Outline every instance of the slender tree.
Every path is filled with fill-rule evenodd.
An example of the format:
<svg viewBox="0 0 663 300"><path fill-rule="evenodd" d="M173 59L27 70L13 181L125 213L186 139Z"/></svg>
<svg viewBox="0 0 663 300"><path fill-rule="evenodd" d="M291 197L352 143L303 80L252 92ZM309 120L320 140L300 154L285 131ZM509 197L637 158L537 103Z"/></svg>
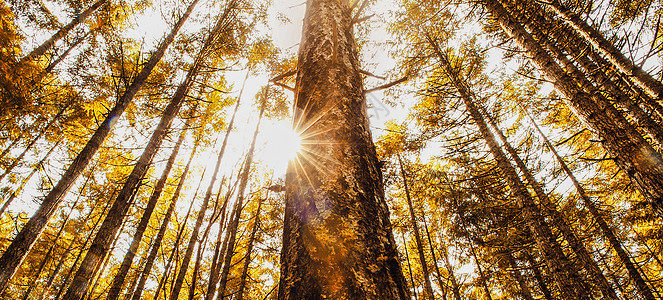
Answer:
<svg viewBox="0 0 663 300"><path fill-rule="evenodd" d="M61 28L54 34L50 38L45 41L39 46L33 50L27 55L20 59L20 64L28 61L34 60L42 56L55 45L58 41L64 37L73 29L79 24L84 21L93 14L96 10L109 1L110 0L98 0L92 5L86 9L74 18L66 25Z"/></svg>
<svg viewBox="0 0 663 300"><path fill-rule="evenodd" d="M414 233L416 243L421 267L424 278L424 298L429 299L433 299L433 293L432 286L430 282L428 268L425 256L417 222L407 181L407 176L404 168L402 159L400 155L398 155L399 166L402 179L405 191L406 198L410 215L411 228Z"/></svg>

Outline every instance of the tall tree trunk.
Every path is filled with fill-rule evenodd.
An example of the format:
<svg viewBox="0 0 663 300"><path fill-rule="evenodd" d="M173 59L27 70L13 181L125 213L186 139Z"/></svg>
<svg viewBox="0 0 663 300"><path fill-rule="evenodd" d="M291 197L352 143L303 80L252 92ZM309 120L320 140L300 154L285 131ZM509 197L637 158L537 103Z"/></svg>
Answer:
<svg viewBox="0 0 663 300"><path fill-rule="evenodd" d="M452 84L459 93L468 113L478 127L480 132L505 179L528 227L544 257L546 264L550 270L563 297L567 299L585 299L589 298L575 273L572 262L565 256L558 242L525 186L490 131L487 124L473 100L474 95L467 85L466 81L460 76L452 66L448 58L439 48L436 41L427 35L430 44L437 55L440 63Z"/></svg>
<svg viewBox="0 0 663 300"><path fill-rule="evenodd" d="M473 243L471 240L468 240L470 248L470 252L476 263L477 269L479 273L479 279L484 290L486 297L488 300L492 300L492 297L490 292L490 288L488 287L487 278L481 266L481 263L478 258L475 251Z"/></svg>
<svg viewBox="0 0 663 300"><path fill-rule="evenodd" d="M4 213L20 193L35 173L42 169L46 160L48 159L54 150L58 147L62 140L58 140L50 149L38 163L33 167L31 172L29 173L27 177L22 180L20 184L11 194L0 209L0 219Z"/></svg>
<svg viewBox="0 0 663 300"><path fill-rule="evenodd" d="M445 286L447 286L443 283L442 278L442 276L440 271L435 253L435 249L433 245L428 226L426 220L425 214L422 214L422 218L428 242L428 243L433 261L433 265L435 268L436 273L436 277L439 287L439 288L442 292L443 296L443 299L446 299Z"/></svg>
<svg viewBox="0 0 663 300"><path fill-rule="evenodd" d="M167 37L163 40L131 84L117 102L114 108L109 112L107 117L93 135L83 149L72 162L56 185L43 200L39 208L21 230L0 258L0 295L6 289L9 281L23 261L27 253L33 245L70 188L89 163L109 133L115 122L123 113L156 65L162 58L166 50L188 18L199 0L193 0L182 17L178 21Z"/></svg>
<svg viewBox="0 0 663 300"><path fill-rule="evenodd" d="M283 244L281 255L281 276L278 299L291 299L349 298L356 299L409 299L406 282L401 269L389 218L389 211L384 199L383 185L366 113L366 105L356 46L352 32L352 12L348 1L322 0L308 0L300 48L295 91L294 128L303 137L304 149L296 158L297 163L290 162L286 178L286 199Z"/></svg>
<svg viewBox="0 0 663 300"><path fill-rule="evenodd" d="M407 242L405 238L405 234L403 232L403 236L402 234L404 248L406 259L409 274L410 278L410 282L412 283L413 297L414 295L415 300L418 300L417 290L413 276L412 270L409 257L409 252L407 248Z"/></svg>
<svg viewBox="0 0 663 300"><path fill-rule="evenodd" d="M443 263L444 261L448 274L450 282L451 280L452 290L453 294L456 300L462 300L461 294L460 291L460 287L457 280L453 270L453 267L450 262L448 256L448 249L445 243L441 243L442 247Z"/></svg>
<svg viewBox="0 0 663 300"><path fill-rule="evenodd" d="M164 187L169 176L187 132L196 110L194 107L172 151L160 178L155 186L151 196L148 201L134 234L133 239L127 252L121 264L112 281L109 293L106 297L108 299L117 299L122 289L124 282L140 244L144 233L148 225L153 212L157 204Z"/></svg>
<svg viewBox="0 0 663 300"><path fill-rule="evenodd" d="M569 226L567 221L557 209L556 204L552 201L524 162L520 157L515 149L513 148L504 134L491 117L479 104L477 107L481 108L488 122L501 141L504 148L516 164L521 173L523 173L527 181L533 189L541 205L546 209L554 224L559 229L566 240L591 278L598 286L602 294L604 299L618 299L617 295L603 274L599 266L575 234L573 229Z"/></svg>
<svg viewBox="0 0 663 300"><path fill-rule="evenodd" d="M602 144L604 149L612 156L615 162L629 177L645 198L649 201L659 214L663 215L663 158L611 104L596 97L592 97L580 89L574 81L526 31L518 23L513 21L504 7L496 0L483 0L483 4L508 35L513 38L530 58L539 68L554 84L559 91L566 96L565 100L569 106L584 124Z"/></svg>
<svg viewBox="0 0 663 300"><path fill-rule="evenodd" d="M509 266L511 269L510 273L519 285L519 290L522 297L527 300L534 300L530 290L514 258L512 253L507 249L505 249L503 257L505 257Z"/></svg>
<svg viewBox="0 0 663 300"><path fill-rule="evenodd" d="M254 215L254 222L252 230L249 237L247 249L246 254L244 258L244 263L242 268L242 272L240 278L239 285L237 293L237 300L243 300L244 298L243 294L246 284L246 280L248 273L249 267L251 260L251 255L255 241L257 232L259 228L260 220L260 215L263 199L261 198L258 203L258 206Z"/></svg>
<svg viewBox="0 0 663 300"><path fill-rule="evenodd" d="M239 187L237 193L237 199L234 211L234 216L230 219L226 233L229 237L228 242L228 249L225 254L221 276L219 283L219 298L223 299L233 257L236 237L244 201L246 187L248 186L250 173L253 162L253 157L258 133L259 133L261 122L265 111L268 92L271 86L269 85L263 89L262 99L260 106L260 110L256 126L243 168L240 177Z"/></svg>
<svg viewBox="0 0 663 300"><path fill-rule="evenodd" d="M528 249L524 249L524 254L527 261L532 271L540 289L546 300L552 300L554 299L551 292L546 283L542 275L537 263L534 259L530 253Z"/></svg>
<svg viewBox="0 0 663 300"><path fill-rule="evenodd" d="M560 165L562 169L573 184L578 194L594 219L597 223L603 234L617 254L617 255L628 271L629 275L637 287L639 291L645 299L655 299L650 288L640 274L636 266L625 249L624 249L611 228L585 190L563 159L556 150L556 149L547 137L541 130L538 125L526 109L524 111L528 116L537 131L544 141L545 144L552 153Z"/></svg>
<svg viewBox="0 0 663 300"><path fill-rule="evenodd" d="M8 166L0 176L0 182L22 161L24 157L27 153L37 141L41 139L41 138L46 132L65 111L69 105L65 105L40 131L38 135L34 138L32 140L25 148L20 155L16 158L14 160L10 166Z"/></svg>
<svg viewBox="0 0 663 300"><path fill-rule="evenodd" d="M424 279L424 298L432 300L434 298L427 264L424 253L423 246L421 239L413 206L407 181L407 177L403 166L403 162L399 153L398 158L402 180L403 181L410 217L411 226L414 233L416 243L421 267Z"/></svg>
<svg viewBox="0 0 663 300"><path fill-rule="evenodd" d="M154 241L141 275L136 289L133 293L132 300L137 300L141 299L142 292L158 254L158 251L165 236L169 222L174 211L182 189L189 173L189 170L196 153L200 141L196 141L193 149L186 166L183 171L175 191L172 196L169 202L170 203L161 223L159 230ZM191 210L191 205L189 210L187 213L187 219ZM179 233L177 239L179 242ZM193 200L190 204L193 205ZM198 189L196 193L197 196Z"/></svg>
<svg viewBox="0 0 663 300"><path fill-rule="evenodd" d="M574 13L563 5L559 0L553 0L546 2L560 17L575 29L577 33L584 37L595 49L608 58L609 61L648 93L660 101L663 96L663 84L634 63L622 53L597 30L590 26Z"/></svg>
<svg viewBox="0 0 663 300"><path fill-rule="evenodd" d="M82 12L77 16L71 20L68 24L64 26L42 44L33 50L27 55L20 59L19 63L24 63L28 61L35 60L43 55L55 45L55 43L61 39L68 34L71 30L90 16L95 11L100 7L105 4L109 0L98 0L91 6Z"/></svg>
<svg viewBox="0 0 663 300"><path fill-rule="evenodd" d="M216 294L219 275L222 265L220 260L223 256L225 252L229 236L227 230L225 236L223 244L223 249L219 249L219 241L221 240L222 230L221 230L225 223L224 219L220 224L220 228L218 233L214 259L208 284L208 288L205 296L205 300L212 300L215 294ZM245 85L249 75L249 69L246 74L241 87L239 93L233 114L229 123L228 126L222 147L222 151L224 152L226 143L235 121L236 114L240 104ZM230 188L226 197L226 203L230 196ZM223 218L227 217L225 207L223 213ZM218 166L220 158L216 161ZM231 215L229 219L232 219L232 212ZM221 151L219 156L223 155Z"/></svg>

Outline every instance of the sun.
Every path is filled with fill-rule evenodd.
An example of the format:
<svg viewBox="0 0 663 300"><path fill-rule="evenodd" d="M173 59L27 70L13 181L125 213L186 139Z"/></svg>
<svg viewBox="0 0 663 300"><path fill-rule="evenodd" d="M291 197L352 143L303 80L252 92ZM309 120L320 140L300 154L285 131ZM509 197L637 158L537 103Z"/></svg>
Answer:
<svg viewBox="0 0 663 300"><path fill-rule="evenodd" d="M261 132L262 138L265 142L260 152L258 159L276 172L285 174L286 169L289 161L295 158L302 149L302 137L297 133L293 129L289 121L283 121L269 121L261 125Z"/></svg>

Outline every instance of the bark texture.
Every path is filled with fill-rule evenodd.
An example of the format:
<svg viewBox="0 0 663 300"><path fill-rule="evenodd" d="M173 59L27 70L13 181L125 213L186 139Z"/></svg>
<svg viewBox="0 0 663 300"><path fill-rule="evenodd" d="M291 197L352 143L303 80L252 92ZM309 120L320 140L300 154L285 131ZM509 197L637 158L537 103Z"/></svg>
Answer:
<svg viewBox="0 0 663 300"><path fill-rule="evenodd" d="M295 130L303 136L303 149L294 162L290 163L286 177L286 203L280 280L278 299L408 299L409 294L399 261L385 200L381 176L367 118L364 91L352 28L349 1L321 0L308 0L300 49L295 92Z"/></svg>

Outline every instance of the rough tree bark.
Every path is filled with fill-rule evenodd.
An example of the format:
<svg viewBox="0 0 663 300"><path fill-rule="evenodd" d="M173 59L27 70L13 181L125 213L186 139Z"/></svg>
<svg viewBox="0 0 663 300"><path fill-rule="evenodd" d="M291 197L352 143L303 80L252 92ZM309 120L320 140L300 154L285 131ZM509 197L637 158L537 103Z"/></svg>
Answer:
<svg viewBox="0 0 663 300"><path fill-rule="evenodd" d="M300 47L295 92L295 130L303 136L303 150L289 166L286 178L286 201L280 281L278 299L312 299L335 298L364 299L408 299L409 295L400 265L384 196L382 180L368 122L364 92L356 45L353 37L349 1L323 0L308 0L302 42Z"/></svg>
<svg viewBox="0 0 663 300"><path fill-rule="evenodd" d="M182 17L178 21L170 32L151 56L132 83L118 100L116 104L79 154L72 162L56 185L43 200L39 208L21 230L0 258L0 295L4 292L11 278L23 261L25 257L43 230L65 195L92 159L95 153L99 149L115 123L114 121L122 115L133 98L164 54L166 50L188 18L199 0L193 0Z"/></svg>

